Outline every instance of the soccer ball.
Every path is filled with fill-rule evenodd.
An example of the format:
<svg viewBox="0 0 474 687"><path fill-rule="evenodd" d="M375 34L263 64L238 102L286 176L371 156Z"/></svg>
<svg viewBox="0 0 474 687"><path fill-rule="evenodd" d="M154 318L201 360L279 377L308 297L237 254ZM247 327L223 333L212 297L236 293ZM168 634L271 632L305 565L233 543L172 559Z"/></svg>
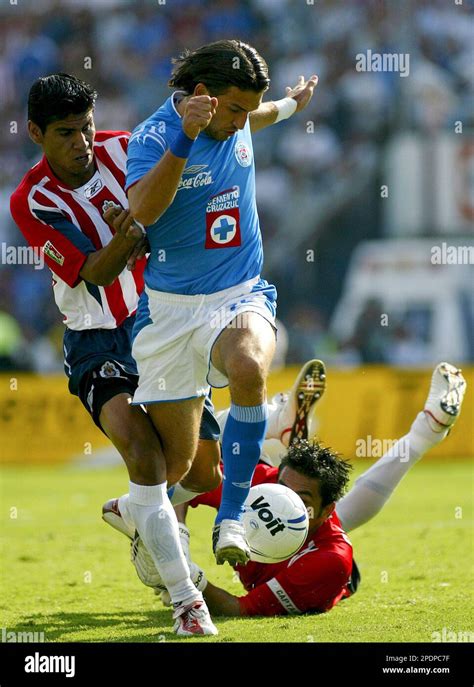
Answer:
<svg viewBox="0 0 474 687"><path fill-rule="evenodd" d="M283 561L291 557L300 549L308 534L309 520L307 510L302 500L294 491L280 484L261 484L251 488L244 505L245 509L243 520L247 540L250 550L250 560L265 563L274 563Z"/></svg>

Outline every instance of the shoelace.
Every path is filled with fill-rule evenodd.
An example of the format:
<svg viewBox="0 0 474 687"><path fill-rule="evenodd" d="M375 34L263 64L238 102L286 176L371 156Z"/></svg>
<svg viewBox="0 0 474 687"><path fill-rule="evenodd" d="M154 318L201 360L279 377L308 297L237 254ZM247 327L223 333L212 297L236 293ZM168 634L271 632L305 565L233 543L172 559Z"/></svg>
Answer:
<svg viewBox="0 0 474 687"><path fill-rule="evenodd" d="M200 616L202 615L201 610L201 606L198 607L200 608L197 608L193 606L188 612L188 617L190 617L194 620L199 620Z"/></svg>
<svg viewBox="0 0 474 687"><path fill-rule="evenodd" d="M183 616L189 617L193 619L199 619L199 615L202 608L202 602L198 602L187 607L179 608L175 608L175 613L179 611L175 617L177 619Z"/></svg>

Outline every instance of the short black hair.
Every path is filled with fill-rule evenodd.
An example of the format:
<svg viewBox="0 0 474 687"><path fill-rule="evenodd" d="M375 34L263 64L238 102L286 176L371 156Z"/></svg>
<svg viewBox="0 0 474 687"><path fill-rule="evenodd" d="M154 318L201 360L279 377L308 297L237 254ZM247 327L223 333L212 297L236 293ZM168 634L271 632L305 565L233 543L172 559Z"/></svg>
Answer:
<svg viewBox="0 0 474 687"><path fill-rule="evenodd" d="M338 453L316 441L310 442L303 440L298 440L289 447L286 455L282 460L279 470L279 475L284 467L288 467L305 476L319 481L322 507L339 500L344 494L348 486L350 471L354 468L351 464L341 457Z"/></svg>
<svg viewBox="0 0 474 687"><path fill-rule="evenodd" d="M250 90L258 93L267 89L270 84L267 64L262 56L251 46L239 40L229 39L214 42L203 46L193 51L185 50L179 57L172 60L174 67L171 78L168 83L169 87L181 89L189 95L193 93L197 83L203 83L212 95L218 95L226 91L229 87L234 86L242 90Z"/></svg>
<svg viewBox="0 0 474 687"><path fill-rule="evenodd" d="M80 114L94 107L97 96L97 91L88 84L74 76L64 73L58 73L37 79L33 84L30 90L28 100L28 119L38 125L43 133L51 122L66 118L70 114Z"/></svg>

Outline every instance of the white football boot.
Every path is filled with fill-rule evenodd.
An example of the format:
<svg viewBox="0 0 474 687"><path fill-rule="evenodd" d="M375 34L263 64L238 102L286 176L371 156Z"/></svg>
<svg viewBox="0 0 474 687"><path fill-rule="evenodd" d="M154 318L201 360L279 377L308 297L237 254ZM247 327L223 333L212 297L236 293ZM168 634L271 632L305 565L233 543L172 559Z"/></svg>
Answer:
<svg viewBox="0 0 474 687"><path fill-rule="evenodd" d="M174 630L177 635L182 636L207 635L217 635L218 631L211 618L206 603L202 600L197 600L188 605L181 605L175 606L173 617L175 620Z"/></svg>
<svg viewBox="0 0 474 687"><path fill-rule="evenodd" d="M119 508L119 498L108 500L102 507L102 519L108 524L126 536L131 540L134 536L135 532L135 528L128 525L123 518Z"/></svg>
<svg viewBox="0 0 474 687"><path fill-rule="evenodd" d="M176 621L173 628L176 634L183 636L202 635L217 635L218 631L212 621L206 604L201 597L189 604L174 604L173 619ZM169 599L168 605L172 605L166 588L153 560L137 532L136 533L131 544L131 558L140 579L145 585L153 588L156 594L166 594ZM196 572L200 572L199 567L195 566ZM195 577L200 578L199 574Z"/></svg>
<svg viewBox="0 0 474 687"><path fill-rule="evenodd" d="M324 362L314 359L304 364L299 373L292 388L288 394L278 394L272 399L272 403L276 408L269 418L267 433L267 438L279 439L287 448L295 439L309 439L314 435L316 427L315 408L317 401L323 396L326 386L326 372Z"/></svg>
<svg viewBox="0 0 474 687"><path fill-rule="evenodd" d="M221 565L227 562L232 566L239 564L244 565L247 563L250 557L250 550L245 537L245 530L242 522L229 519L223 519L220 523L214 526L213 533L213 548L215 555L217 564Z"/></svg>
<svg viewBox="0 0 474 687"><path fill-rule="evenodd" d="M452 427L459 416L466 387L466 382L461 372L461 370L446 362L442 362L436 366L432 376L430 390L425 404L424 411L427 421L432 431L438 433L444 432Z"/></svg>

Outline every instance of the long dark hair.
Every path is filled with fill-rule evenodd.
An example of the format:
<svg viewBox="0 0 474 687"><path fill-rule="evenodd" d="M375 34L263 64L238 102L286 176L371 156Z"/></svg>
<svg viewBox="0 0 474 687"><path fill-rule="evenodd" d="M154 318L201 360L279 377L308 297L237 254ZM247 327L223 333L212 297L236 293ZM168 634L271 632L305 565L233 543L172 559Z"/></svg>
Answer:
<svg viewBox="0 0 474 687"><path fill-rule="evenodd" d="M234 39L217 41L201 47L193 51L186 50L177 58L173 59L174 68L168 85L173 88L177 88L184 91L189 95L193 93L197 84L202 83L207 87L211 95L219 95L226 91L229 87L234 86L242 90L249 90L260 93L269 87L270 81L266 62L256 49L245 43Z"/></svg>

